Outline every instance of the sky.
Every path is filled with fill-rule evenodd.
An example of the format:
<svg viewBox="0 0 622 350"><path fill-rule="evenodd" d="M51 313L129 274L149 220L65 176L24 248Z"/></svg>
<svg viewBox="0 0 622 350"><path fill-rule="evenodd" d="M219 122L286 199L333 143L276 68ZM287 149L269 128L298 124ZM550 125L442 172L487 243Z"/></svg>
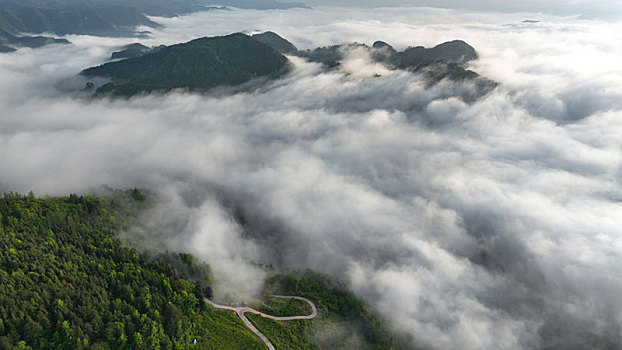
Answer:
<svg viewBox="0 0 622 350"><path fill-rule="evenodd" d="M306 0L305 4L312 6L338 6L371 7L414 6L445 8L450 9L489 12L503 12L510 13L515 12L536 13L543 13L567 16L578 16L586 18L613 19L618 20L622 17L622 3L618 0L549 0L545 1L535 0L514 1L498 0L379 0L362 1L358 0L340 0L336 1L318 0Z"/></svg>
<svg viewBox="0 0 622 350"><path fill-rule="evenodd" d="M129 99L88 99L76 92L86 82L75 75L83 69L104 62L115 49L136 39L67 36L74 43L0 54L0 191L34 192L38 195L64 195L71 192L88 193L101 186L149 189L158 199L157 204L140 218L140 224L123 234L130 240L139 237L145 248L187 251L199 256L214 268L217 296L257 294L265 274L258 263L289 269L308 268L337 277L381 314L395 331L410 335L411 345L429 349L612 349L622 347L622 186L622 117L622 44L621 23L533 13L540 23L524 23L525 14L408 7L369 9L346 7L323 7L282 11L214 11L173 18L153 18L165 26L141 42L148 45L172 44L200 37L242 31L274 30L302 49L354 41L369 44L382 39L400 50L417 45L431 46L454 39L466 40L481 56L468 67L499 84L495 90L473 102L467 98L476 88L471 82L444 82L430 87L420 74L390 70L371 61L366 50L347 51L343 64L333 72L291 56L292 73L244 94L221 90L205 94L178 91Z"/></svg>

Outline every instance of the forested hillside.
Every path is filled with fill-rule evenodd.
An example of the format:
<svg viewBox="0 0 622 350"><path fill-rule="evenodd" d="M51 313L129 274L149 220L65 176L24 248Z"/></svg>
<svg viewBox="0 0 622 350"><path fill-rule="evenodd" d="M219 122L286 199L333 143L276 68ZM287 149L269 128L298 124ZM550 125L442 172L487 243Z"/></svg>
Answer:
<svg viewBox="0 0 622 350"><path fill-rule="evenodd" d="M142 92L180 88L187 88L193 90L202 90L224 85L232 86L242 84L254 78L263 77L276 77L286 71L289 62L287 58L267 45L241 33L237 33L226 36L196 39L189 42L166 47L139 57L108 63L84 70L81 74L90 77L98 76L110 78L114 81L99 88L98 93L111 93L117 95L130 96Z"/></svg>
<svg viewBox="0 0 622 350"><path fill-rule="evenodd" d="M314 301L320 314L319 327L316 323L315 333L321 333L321 323L329 324L331 320L342 322L342 326L332 327L332 337L325 334L319 342L322 348L391 350L395 348L395 342L392 334L380 318L372 312L366 304L356 297L343 286L338 284L330 278L310 271L306 271L297 277L293 275L278 274L271 277L266 281L266 289L268 293L273 294L295 295L305 297ZM252 320L263 326L264 332L269 339L275 339L275 343L278 343L279 336L288 333L281 330L284 326L278 325L273 321L263 319L255 315L248 315ZM309 314L299 310L295 312L289 312L281 315L302 314ZM266 307L266 311L276 314L280 312ZM292 323L288 327L302 327L301 324ZM283 309L292 308L290 300L288 304L284 305ZM284 303L284 301L276 299L273 303L279 302ZM293 331L289 333L297 333ZM302 348L301 344L298 348Z"/></svg>
<svg viewBox="0 0 622 350"><path fill-rule="evenodd" d="M0 200L0 349L264 349L265 345L242 322L232 311L215 309L203 302L204 297L211 297L210 267L188 254L162 254L154 256L125 246L116 238L120 229L144 206L145 196L138 190L118 192L112 199L73 195L68 197L40 199L30 195L6 194ZM343 289L331 287L331 282L320 275L307 275L300 280L288 275L278 275L269 280L266 293L290 293L309 297L317 303L320 317L312 321L277 322L259 317L250 317L256 326L274 342L278 349L358 348L389 349L393 347L391 335L363 303ZM273 300L263 306L265 311L275 315L304 314L310 312L291 301ZM327 338L325 332L328 327L340 330Z"/></svg>
<svg viewBox="0 0 622 350"><path fill-rule="evenodd" d="M114 36L123 35L133 35L135 26L141 25L151 27L160 26L146 17L143 12L133 6L122 3L110 3L78 0L74 1L38 0L25 1L21 0L0 0L0 28L27 33L53 33L58 35L79 34Z"/></svg>
<svg viewBox="0 0 622 350"><path fill-rule="evenodd" d="M117 203L97 198L72 195L65 198L45 199L9 194L0 199L0 349L26 348L39 349L171 349L188 348L197 339L198 349L262 349L263 343L245 328L233 313L219 312L208 308L202 301L204 296L210 293L207 276L209 269L188 255L168 255L154 259L131 248L123 247L115 237L122 213ZM203 273L203 285L182 278Z"/></svg>
<svg viewBox="0 0 622 350"><path fill-rule="evenodd" d="M0 49L0 52L10 52L15 51L15 47L26 47L35 48L51 44L69 44L70 42L65 39L60 39L42 36L38 36L16 35L4 29L0 25L0 47L4 47L6 49Z"/></svg>

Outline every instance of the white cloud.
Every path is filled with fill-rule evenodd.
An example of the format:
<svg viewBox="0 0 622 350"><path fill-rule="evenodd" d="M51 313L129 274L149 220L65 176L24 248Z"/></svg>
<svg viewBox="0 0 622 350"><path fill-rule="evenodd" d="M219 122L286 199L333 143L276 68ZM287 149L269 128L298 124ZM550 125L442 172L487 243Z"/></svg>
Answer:
<svg viewBox="0 0 622 350"><path fill-rule="evenodd" d="M622 59L622 39L609 35L620 31L620 25L543 16L544 22L530 25L520 23L524 16L409 8L369 10L325 8L316 10L211 12L160 21L168 26L143 42L152 45L245 30L274 30L304 48L354 41L368 43L383 39L400 49L417 44L431 46L447 40L464 39L478 49L481 57L472 68L501 84L495 91L470 105L459 98L471 85L445 82L430 88L416 74L385 71L369 62L361 52L350 53L343 70L322 72L320 66L293 59L297 69L289 76L255 92L230 95L203 95L179 92L121 100L84 100L54 87L80 85L69 79L83 68L103 62L115 47L133 40L72 37L74 46L55 46L0 55L0 189L43 194L64 194L106 184L117 188L146 187L159 192L163 202L145 217L145 230L154 242L167 241L167 247L191 251L211 263L223 287L250 293L259 287L262 275L254 262L292 267L310 267L346 279L354 291L390 319L394 328L411 333L417 345L441 349L620 348L621 302L622 193L620 189L622 73L616 67Z"/></svg>

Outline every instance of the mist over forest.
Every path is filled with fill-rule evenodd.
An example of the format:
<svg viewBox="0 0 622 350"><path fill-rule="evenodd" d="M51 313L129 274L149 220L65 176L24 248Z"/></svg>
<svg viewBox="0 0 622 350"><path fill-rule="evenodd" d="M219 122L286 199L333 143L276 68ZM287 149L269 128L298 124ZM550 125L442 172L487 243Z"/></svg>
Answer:
<svg viewBox="0 0 622 350"><path fill-rule="evenodd" d="M266 264L283 269L310 269L336 277L383 316L397 333L409 335L413 349L622 349L622 171L622 69L622 25L618 22L542 13L508 13L410 7L365 8L320 6L314 9L209 11L174 17L148 17L159 25L145 38L62 35L73 44L25 48L0 56L0 191L33 192L39 196L97 192L103 185L118 189L139 188L156 193L156 205L141 216L138 224L125 232L125 239L139 241L145 249L189 252L209 263L215 276L215 295L254 295L263 285ZM390 69L372 60L367 50L344 50L344 61L335 70L288 55L293 68L288 74L244 92L216 89L202 94L181 89L126 98L87 98L79 91L89 79L77 75L84 69L104 63L121 46L136 42L152 47L237 32L256 33L270 30L303 49L355 42L370 45L381 39L399 50L418 45L429 47L460 38L474 47L480 57L467 67L499 85L476 101L463 98L476 87L469 81L443 80L431 86L421 73Z"/></svg>

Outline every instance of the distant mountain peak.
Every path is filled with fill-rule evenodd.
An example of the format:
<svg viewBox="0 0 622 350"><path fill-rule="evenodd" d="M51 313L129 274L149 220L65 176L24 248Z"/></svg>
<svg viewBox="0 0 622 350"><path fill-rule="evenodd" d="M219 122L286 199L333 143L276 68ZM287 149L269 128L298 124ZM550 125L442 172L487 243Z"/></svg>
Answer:
<svg viewBox="0 0 622 350"><path fill-rule="evenodd" d="M262 33L252 35L252 38L272 47L275 50L281 53L286 54L294 54L299 50L292 43L275 33L271 31L267 31Z"/></svg>
<svg viewBox="0 0 622 350"><path fill-rule="evenodd" d="M377 49L387 49L394 52L396 51L391 45L383 41L377 41L373 43L372 48Z"/></svg>
<svg viewBox="0 0 622 350"><path fill-rule="evenodd" d="M213 6L216 5L234 7L244 9L253 9L272 10L298 8L309 8L308 6L301 2L280 1L274 0L211 0L206 3Z"/></svg>
<svg viewBox="0 0 622 350"><path fill-rule="evenodd" d="M153 49L140 43L132 43L134 44L129 44L122 47L121 50L112 53L111 59L122 59L138 57L150 52Z"/></svg>
<svg viewBox="0 0 622 350"><path fill-rule="evenodd" d="M435 62L442 61L448 63L465 63L478 58L477 53L473 47L461 40L452 40L454 41L445 42L432 48L426 48L422 46L412 47L407 49L402 52L396 54L392 59L391 63L399 68L406 69L415 69L420 66L428 65Z"/></svg>
<svg viewBox="0 0 622 350"><path fill-rule="evenodd" d="M0 44L3 47L0 52L11 52L15 51L15 47L23 47L36 48L47 45L52 44L67 44L71 43L67 40L41 36L37 36L15 35L9 31L0 28Z"/></svg>

